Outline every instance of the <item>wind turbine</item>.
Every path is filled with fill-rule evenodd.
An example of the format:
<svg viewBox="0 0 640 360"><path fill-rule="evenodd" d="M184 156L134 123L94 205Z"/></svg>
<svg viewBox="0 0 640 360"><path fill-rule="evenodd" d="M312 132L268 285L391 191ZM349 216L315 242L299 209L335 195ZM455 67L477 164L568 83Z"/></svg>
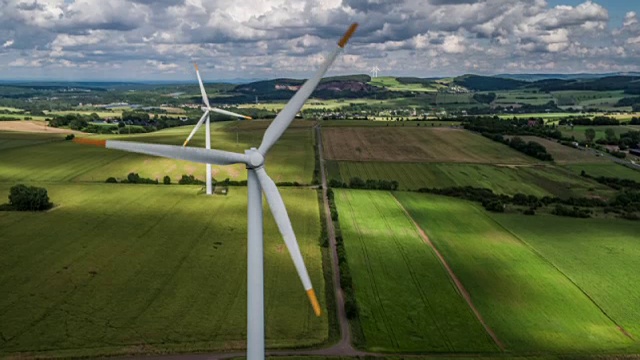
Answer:
<svg viewBox="0 0 640 360"><path fill-rule="evenodd" d="M372 78L377 78L378 76L378 72L381 70L376 66L372 67L372 68L370 72L372 76Z"/></svg>
<svg viewBox="0 0 640 360"><path fill-rule="evenodd" d="M204 112L203 116L199 120L194 128L183 144L183 147L185 147L205 121L206 121L205 149L211 149L210 111L231 116L238 118L252 119L252 118L244 115L238 114L217 108L211 108L199 71L197 64L194 64L203 102L205 106L201 108ZM212 183L211 164L207 163L206 166L206 195L212 195Z"/></svg>
<svg viewBox="0 0 640 360"><path fill-rule="evenodd" d="M282 198L274 182L265 171L265 156L286 130L329 68L355 31L358 26L354 22L338 43L338 47L330 53L316 73L309 79L304 84L276 117L266 130L259 148L246 149L244 154L219 150L110 140L96 140L76 137L75 142L168 158L193 161L207 164L211 163L220 165L245 164L248 172L248 214L247 289L247 359L252 360L264 359L265 354L264 337L264 306L263 227L262 194L266 197L267 202L288 250L316 316L321 316L321 310L304 263L293 229Z"/></svg>

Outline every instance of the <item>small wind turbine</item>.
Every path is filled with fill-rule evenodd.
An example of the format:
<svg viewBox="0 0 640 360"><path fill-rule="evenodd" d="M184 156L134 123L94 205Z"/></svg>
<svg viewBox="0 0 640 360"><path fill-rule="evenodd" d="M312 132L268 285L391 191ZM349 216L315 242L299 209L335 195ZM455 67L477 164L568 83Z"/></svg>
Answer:
<svg viewBox="0 0 640 360"><path fill-rule="evenodd" d="M376 66L375 66L371 69L370 73L372 77L373 78L377 78L378 76L378 72L381 70Z"/></svg>
<svg viewBox="0 0 640 360"><path fill-rule="evenodd" d="M264 334L265 330L264 321L263 217L262 206L262 193L265 197L316 315L320 317L321 309L309 277L288 215L282 198L274 182L265 171L265 158L268 152L283 134L295 117L354 32L358 26L354 22L338 43L338 47L331 52L314 76L307 80L276 117L264 133L261 145L247 150L243 154L219 150L110 140L96 140L77 137L74 142L168 158L184 160L208 164L228 165L241 163L246 165L248 176L247 186L248 191L247 312L247 360L265 359ZM205 112L212 110L207 106Z"/></svg>
<svg viewBox="0 0 640 360"><path fill-rule="evenodd" d="M194 64L199 85L204 105L201 109L205 112L183 144L184 148L192 138L206 119L206 128L205 149L211 149L210 111L238 118L252 119L250 117L217 108L212 108L209 103L208 97L205 90L199 71L197 64ZM212 183L211 164L207 163L206 166L206 195L212 195Z"/></svg>

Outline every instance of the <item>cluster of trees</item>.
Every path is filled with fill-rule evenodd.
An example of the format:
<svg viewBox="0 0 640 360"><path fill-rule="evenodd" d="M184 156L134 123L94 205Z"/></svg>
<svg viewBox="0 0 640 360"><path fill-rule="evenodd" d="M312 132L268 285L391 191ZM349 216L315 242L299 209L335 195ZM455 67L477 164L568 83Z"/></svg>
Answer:
<svg viewBox="0 0 640 360"><path fill-rule="evenodd" d="M121 180L120 183L139 184L159 184L158 180L156 179L144 178L140 177L138 173L133 173L133 172L128 174L126 179ZM118 180L114 177L110 177L104 182L109 183L118 183ZM169 176L165 176L166 179Z"/></svg>
<svg viewBox="0 0 640 360"><path fill-rule="evenodd" d="M50 201L47 190L44 188L32 186L27 186L22 184L18 184L11 187L9 197L9 206L3 206L3 209L19 211L41 211L50 209L53 205Z"/></svg>
<svg viewBox="0 0 640 360"><path fill-rule="evenodd" d="M521 119L517 118L507 119L501 119L496 115L491 117L482 117L462 118L458 120L463 122L463 127L468 130L480 133L498 134L507 135L534 136L547 137L557 139L562 139L564 135L554 126L541 126L544 122L540 119ZM530 120L536 120L536 126L530 126Z"/></svg>
<svg viewBox="0 0 640 360"><path fill-rule="evenodd" d="M580 218L590 218L593 212L588 209L583 209L576 207L568 207L560 204L556 204L555 208L552 210L552 214L559 216L571 217Z"/></svg>
<svg viewBox="0 0 640 360"><path fill-rule="evenodd" d="M347 260L346 252L340 226L338 212L335 204L333 191L329 188L327 191L327 196L329 204L331 217L334 225L338 258L338 263L340 270L340 285L344 292L345 310L346 314L349 319L354 319L358 317L358 309L355 296L352 279Z"/></svg>
<svg viewBox="0 0 640 360"><path fill-rule="evenodd" d="M495 141L505 144L518 151L543 161L553 161L553 158L551 154L549 154L544 146L534 141L525 142L522 138L516 136L510 139L506 138L499 134L483 133L482 135Z"/></svg>
<svg viewBox="0 0 640 360"><path fill-rule="evenodd" d="M329 182L329 187L342 188L362 189L377 190L397 190L399 185L398 181L392 180L374 180L370 179L364 180L358 177L354 177L349 180L349 183L345 183L335 179L331 179Z"/></svg>
<svg viewBox="0 0 640 360"><path fill-rule="evenodd" d="M496 212L504 212L508 204L529 208L523 212L529 215L534 215L537 209L545 206L556 205L552 214L563 216L589 217L593 214L593 210L585 210L584 208L591 209L600 208L606 213L610 212L615 213L626 219L636 219L640 210L640 192L637 187L633 190L625 190L608 202L599 198L576 198L572 197L564 199L548 196L540 197L518 193L513 196L501 194L495 194L492 190L484 188L468 187L430 188L420 188L418 192L435 194L459 198L481 203L486 210Z"/></svg>
<svg viewBox="0 0 640 360"><path fill-rule="evenodd" d="M559 125L565 125L569 123L569 122L574 125L589 126L616 126L620 125L620 121L616 119L605 116L597 116L592 119L585 117L580 117L565 119L560 120Z"/></svg>
<svg viewBox="0 0 640 360"><path fill-rule="evenodd" d="M197 179L192 175L189 175L183 174L181 178L178 182L178 184L183 185L202 185L206 183L201 180Z"/></svg>

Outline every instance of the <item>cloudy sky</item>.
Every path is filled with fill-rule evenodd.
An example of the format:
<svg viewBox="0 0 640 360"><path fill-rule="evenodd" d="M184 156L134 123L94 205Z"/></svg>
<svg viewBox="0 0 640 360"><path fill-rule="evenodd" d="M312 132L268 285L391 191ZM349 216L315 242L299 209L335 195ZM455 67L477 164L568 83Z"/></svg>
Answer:
<svg viewBox="0 0 640 360"><path fill-rule="evenodd" d="M465 74L588 72L640 71L640 6L636 0L343 0L0 0L0 79L115 80L155 80L190 79L194 78L192 62L198 62L205 79L304 77L321 62L325 53L330 50L351 22L359 22L360 26L344 54L332 68L331 74L367 73L372 66L378 66L383 74L427 77Z"/></svg>

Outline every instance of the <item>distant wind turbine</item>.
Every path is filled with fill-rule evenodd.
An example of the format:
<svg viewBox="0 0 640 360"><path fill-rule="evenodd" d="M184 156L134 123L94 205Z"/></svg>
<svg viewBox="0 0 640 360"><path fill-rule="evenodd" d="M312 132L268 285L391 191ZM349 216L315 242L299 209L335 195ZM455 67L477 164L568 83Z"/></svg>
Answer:
<svg viewBox="0 0 640 360"><path fill-rule="evenodd" d="M183 144L184 148L192 138L206 119L205 149L211 149L210 111L238 118L243 118L251 120L252 118L244 115L238 114L217 108L211 108L199 71L197 64L194 64L203 102L205 106L201 107L204 113L188 137ZM212 185L211 163L206 163L206 194L211 196L213 192Z"/></svg>
<svg viewBox="0 0 640 360"><path fill-rule="evenodd" d="M378 76L378 72L381 70L376 66L375 66L371 69L370 73L372 77L373 78L377 78Z"/></svg>

